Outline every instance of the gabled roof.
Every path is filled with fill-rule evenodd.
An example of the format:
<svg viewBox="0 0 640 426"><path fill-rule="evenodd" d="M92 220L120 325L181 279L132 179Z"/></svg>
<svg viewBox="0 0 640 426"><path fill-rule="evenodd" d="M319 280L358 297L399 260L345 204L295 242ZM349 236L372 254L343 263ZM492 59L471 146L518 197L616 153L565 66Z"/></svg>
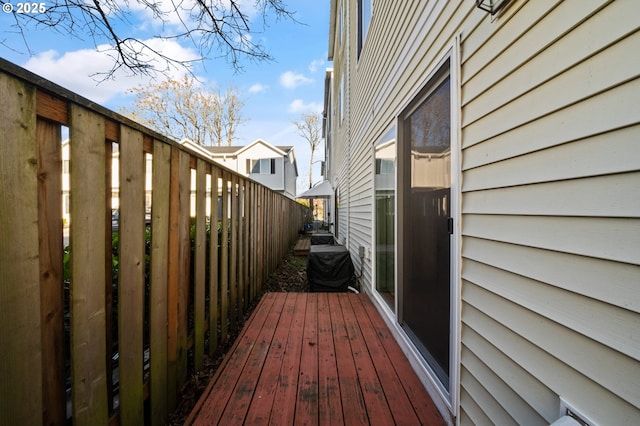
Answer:
<svg viewBox="0 0 640 426"><path fill-rule="evenodd" d="M205 149L206 149L213 154L233 154L242 148L244 147L242 146L206 146Z"/></svg>
<svg viewBox="0 0 640 426"><path fill-rule="evenodd" d="M187 148L204 156L209 157L211 156L210 152L206 149L206 147L200 145L187 138L184 139L180 141L180 143Z"/></svg>
<svg viewBox="0 0 640 426"><path fill-rule="evenodd" d="M293 147L294 146L276 146L272 145L262 139L258 139L248 145L244 146L209 146L205 147L211 154L215 156L226 155L236 156L241 154L241 153L250 149L254 146L258 144L262 144L268 147L278 154L283 156L289 154Z"/></svg>

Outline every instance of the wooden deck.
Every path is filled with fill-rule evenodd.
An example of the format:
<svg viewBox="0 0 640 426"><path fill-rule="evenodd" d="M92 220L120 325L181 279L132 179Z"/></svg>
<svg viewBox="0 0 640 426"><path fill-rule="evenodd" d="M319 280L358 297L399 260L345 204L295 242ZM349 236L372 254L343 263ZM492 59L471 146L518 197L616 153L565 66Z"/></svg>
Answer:
<svg viewBox="0 0 640 426"><path fill-rule="evenodd" d="M440 425L445 423L379 314L366 295L347 293L267 293L262 299L230 352L202 396L185 424L209 425L258 424L295 425L301 424L354 425L376 424L385 425Z"/></svg>

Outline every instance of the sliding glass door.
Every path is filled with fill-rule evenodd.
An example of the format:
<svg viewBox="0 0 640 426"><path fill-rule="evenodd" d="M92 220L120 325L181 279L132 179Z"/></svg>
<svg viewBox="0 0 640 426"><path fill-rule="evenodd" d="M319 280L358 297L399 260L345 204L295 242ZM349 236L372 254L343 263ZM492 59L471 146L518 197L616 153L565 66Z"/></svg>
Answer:
<svg viewBox="0 0 640 426"><path fill-rule="evenodd" d="M451 235L452 229L451 196L451 92L448 61L430 81L428 85L401 117L402 132L399 155L403 156L399 178L403 187L402 207L402 257L400 265L402 271L401 324L427 362L447 389L449 385L451 318L450 314L451 284Z"/></svg>

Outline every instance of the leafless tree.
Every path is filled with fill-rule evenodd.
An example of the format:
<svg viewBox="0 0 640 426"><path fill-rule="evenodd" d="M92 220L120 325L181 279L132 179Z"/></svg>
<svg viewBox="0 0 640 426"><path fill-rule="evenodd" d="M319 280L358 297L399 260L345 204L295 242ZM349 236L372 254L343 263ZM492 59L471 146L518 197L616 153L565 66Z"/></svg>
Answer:
<svg viewBox="0 0 640 426"><path fill-rule="evenodd" d="M0 0L4 12L10 11L15 23L4 31L18 32L24 41L25 47L29 49L29 33L32 29L45 27L53 31L82 40L89 37L95 46L105 50L113 58L113 67L103 73L105 78L111 77L121 68L128 69L137 74L167 73L171 68L182 67L189 69L193 61L223 57L237 70L241 70L243 59L259 61L272 59L262 43L252 37L259 32L251 22L254 15L262 16L263 29L267 27L270 20L290 19L295 21L294 13L285 6L285 0L179 0L175 1L155 0L51 0L33 5L38 7L30 13L19 13L18 8L14 8L10 0ZM135 30L132 20L133 13L146 13L155 26L163 31L152 40L172 40L188 43L197 53L198 59L188 60L172 57L162 52L155 43L132 36ZM7 46L15 51L17 46ZM39 4L45 6L40 10Z"/></svg>
<svg viewBox="0 0 640 426"><path fill-rule="evenodd" d="M231 87L227 89L224 98L224 105L225 107L223 115L225 120L224 125L226 129L226 135L227 145L231 146L233 141L236 129L245 120L241 114L244 103L238 95L237 89Z"/></svg>
<svg viewBox="0 0 640 426"><path fill-rule="evenodd" d="M133 105L130 109L123 109L122 112L135 120L171 137L179 139L188 138L201 145L222 145L223 141L232 141L238 124L243 121L242 112L243 105L236 88L228 88L223 96L219 91L209 90L192 77L186 76L179 80L167 80L157 83L137 87L131 90L135 97Z"/></svg>
<svg viewBox="0 0 640 426"><path fill-rule="evenodd" d="M321 141L321 121L319 115L315 113L309 113L307 114L302 114L300 121L293 121L298 130L299 135L306 139L309 144L311 154L310 158L309 181L309 188L313 187L313 174L312 169L314 161L314 156L316 151L320 145Z"/></svg>

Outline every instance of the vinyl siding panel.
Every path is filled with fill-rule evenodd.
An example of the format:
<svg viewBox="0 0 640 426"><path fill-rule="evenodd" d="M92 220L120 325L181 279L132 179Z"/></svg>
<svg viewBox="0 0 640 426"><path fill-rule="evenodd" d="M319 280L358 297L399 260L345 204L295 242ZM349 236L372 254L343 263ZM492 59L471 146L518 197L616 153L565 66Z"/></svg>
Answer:
<svg viewBox="0 0 640 426"><path fill-rule="evenodd" d="M636 80L627 84L612 89L533 121L511 130L507 133L499 134L484 142L464 149L463 170L465 170L553 146L613 131L613 130L636 125L638 120L638 109L621 107L623 105L636 105L640 103L640 82ZM527 144L513 143L514 140L527 140Z"/></svg>
<svg viewBox="0 0 640 426"><path fill-rule="evenodd" d="M556 394L538 379L477 332L472 328L466 327L463 332L465 343L462 348L462 363L468 370L477 372L478 376L483 369L480 364L469 361L475 358L486 367L483 382L486 386L491 388L494 395L500 395L504 405L512 404L513 399L519 399L537 415L531 416L529 410L525 408L514 412L514 416L524 424L531 420L533 424L538 422L538 416L548 423L556 419L559 411L559 402Z"/></svg>
<svg viewBox="0 0 640 426"><path fill-rule="evenodd" d="M484 215L467 215L465 219L465 227L470 230L466 235L470 237L484 238L502 242L541 249L550 250L571 254L634 264L640 264L640 227L640 221L633 219L622 219L613 221L608 218L541 216L506 216ZM530 232L533 228L537 232Z"/></svg>
<svg viewBox="0 0 640 426"><path fill-rule="evenodd" d="M536 280L561 289L634 312L638 312L640 301L636 283L640 282L640 269L635 265L601 260L554 251L521 246L474 238L466 238L463 250L463 258L491 265L497 268Z"/></svg>
<svg viewBox="0 0 640 426"><path fill-rule="evenodd" d="M527 340L530 336L519 334L517 329L513 331L511 323L502 323L491 316L498 314L498 309L511 305L466 281L467 287L464 298L463 325L472 328L485 339L492 342L498 349L544 383L558 395L569 395L571 402L580 408L582 412L599 424L636 424L640 411L634 406L603 387L543 349ZM544 323L546 319L536 319L535 326ZM521 310L520 314L524 316L527 311ZM588 358L589 353L580 355ZM514 320L512 315L509 320Z"/></svg>
<svg viewBox="0 0 640 426"><path fill-rule="evenodd" d="M600 13L592 16L584 23L567 32L559 39L534 55L528 50L523 50L531 47L516 43L505 52L509 60L520 54L529 54L524 58L520 58L521 63L516 60L517 66L510 64L508 69L503 68L507 64L500 64L496 69L490 68L464 80L466 86L463 102L465 106L480 93L490 95L482 104L470 105L465 110L465 122L472 122L501 106L564 72L577 66L585 66L584 62L602 50L624 39L637 30L636 20L634 16L625 12L623 8L606 8ZM488 85L481 77L485 74L494 81L498 75L498 80ZM474 68L470 60L465 63L466 74ZM532 37L543 37L538 33L544 29L532 30ZM553 21L554 28L565 28ZM615 21L615 28L606 24ZM545 3L536 6L546 7ZM524 13L518 16L529 17ZM631 39L630 43L638 42ZM620 47L624 49L624 42Z"/></svg>
<svg viewBox="0 0 640 426"><path fill-rule="evenodd" d="M635 424L640 417L640 294L636 285L640 280L640 147L638 143L640 114L634 106L640 104L640 64L629 56L640 48L637 16L640 5L631 1L539 2L516 2L503 18L481 22L463 39L462 88L463 203L462 332L462 387L473 401L473 409L482 408L488 392L505 407L513 397L523 400L548 423L558 418L559 396L565 397L586 416L602 424ZM501 365L485 368L497 354L527 373L505 381ZM524 411L510 413L520 423L527 423L531 417ZM461 410L473 420L465 406L469 399L461 398ZM528 384L539 383L536 397ZM476 380L487 389L477 389Z"/></svg>
<svg viewBox="0 0 640 426"><path fill-rule="evenodd" d="M469 422L466 424L485 425L490 425L494 423L491 420L474 399L472 395L468 393L466 388L462 385L461 392L462 409L463 417Z"/></svg>
<svg viewBox="0 0 640 426"><path fill-rule="evenodd" d="M486 164L482 167L466 170L463 190L468 191L562 180L606 175L623 172L632 172L638 168L637 159L637 142L634 136L640 134L640 126L636 125L558 145L532 152L527 155L519 155L496 162Z"/></svg>
<svg viewBox="0 0 640 426"><path fill-rule="evenodd" d="M359 247L371 248L372 240L372 208L373 175L372 172L373 162L372 149L368 147L366 143L359 143L352 156L350 183L351 181L350 212L350 242L349 249L352 255L352 259L357 271L363 270L362 283L371 283L371 264L370 259L364 259L365 265L361 268L362 259L358 256Z"/></svg>
<svg viewBox="0 0 640 426"><path fill-rule="evenodd" d="M472 376L474 380L483 388L483 392L487 392L486 389L491 389L491 397L510 417L509 422L513 422L513 419L526 419L526 424L531 425L546 425L549 423L525 401L521 398L499 377L485 364L470 351L463 347L462 364L463 376L471 375L470 371L474 372ZM467 382L464 377L462 381Z"/></svg>
<svg viewBox="0 0 640 426"><path fill-rule="evenodd" d="M640 217L640 187L637 183L640 178L640 172L609 175L601 177L563 180L561 181L477 191L465 193L464 197L463 214L469 214L475 213L490 214L550 215L612 217L627 218Z"/></svg>
<svg viewBox="0 0 640 426"><path fill-rule="evenodd" d="M461 376L462 381L464 384L463 389L467 390L468 394L476 396L474 400L477 406L477 409L482 410L490 423L507 426L510 425L515 426L518 424L509 414L505 409L495 398L469 371L462 367Z"/></svg>
<svg viewBox="0 0 640 426"><path fill-rule="evenodd" d="M637 385L640 381L640 371L637 367L638 346L630 342L637 338L638 322L627 318L613 307L596 302L588 301L576 295L539 283L528 282L524 277L514 277L509 274L486 265L469 262L465 276L470 280L483 274L492 275L496 284L482 290L477 286L470 286L465 296L474 299L474 306L480 307L482 303L486 303L492 317L519 334L526 337L529 341L604 387L637 407L640 403L640 389ZM590 318L592 322L604 323L603 319L611 321L628 322L618 333L610 336L602 330L593 331L584 329L587 322L584 318L568 317L563 307L569 308L578 304L585 311L584 316ZM547 287L540 292L554 299L541 308L527 298L536 286ZM583 335L590 335L591 339L584 339Z"/></svg>

